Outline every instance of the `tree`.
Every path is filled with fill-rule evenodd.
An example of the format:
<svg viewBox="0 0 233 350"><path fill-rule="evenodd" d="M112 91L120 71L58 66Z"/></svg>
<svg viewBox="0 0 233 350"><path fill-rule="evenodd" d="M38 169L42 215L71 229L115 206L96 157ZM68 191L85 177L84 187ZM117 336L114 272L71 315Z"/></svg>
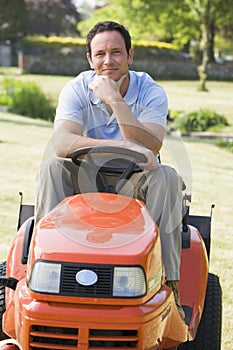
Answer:
<svg viewBox="0 0 233 350"><path fill-rule="evenodd" d="M202 58L198 69L201 84L200 89L206 90L207 71L208 63L214 59L214 46L215 34L223 29L232 35L233 11L232 0L170 0L165 1L159 0L111 0L111 5L95 13L93 18L95 21L104 17L120 21L127 26L135 39L143 38L146 39L158 39L175 43L181 48L192 41L198 42ZM84 27L80 26L81 30Z"/></svg>
<svg viewBox="0 0 233 350"><path fill-rule="evenodd" d="M0 9L1 7L0 16L0 39L5 40L15 41L18 37L23 35L26 31L27 21L27 17L25 1L23 0L0 0Z"/></svg>
<svg viewBox="0 0 233 350"><path fill-rule="evenodd" d="M198 70L200 81L200 91L207 91L206 85L207 75L207 64L209 60L209 55L211 42L213 31L212 33L211 28L213 28L214 18L214 6L212 6L215 0L185 0L189 7L191 12L196 20L200 25L200 49L202 53L202 61L200 66L199 64Z"/></svg>
<svg viewBox="0 0 233 350"><path fill-rule="evenodd" d="M53 35L64 35L62 36L78 35L77 24L80 20L80 16L75 6L71 0L26 0L27 7L28 13L28 34L32 35L36 34L48 36Z"/></svg>
<svg viewBox="0 0 233 350"><path fill-rule="evenodd" d="M93 18L85 22L80 23L79 26L83 33L99 20L109 19L119 21L127 27L135 40L143 39L146 40L159 40L170 41L175 40L180 44L186 43L188 39L187 36L190 32L190 28L192 32L194 23L190 24L193 21L188 12L188 6L184 2L184 0L174 0L165 2L161 0L111 0L109 6L107 6L102 9L95 12Z"/></svg>
<svg viewBox="0 0 233 350"><path fill-rule="evenodd" d="M214 40L215 32L219 29L221 25L227 24L233 21L233 13L231 0L185 0L189 7L190 11L197 23L199 23L200 29L200 49L202 53L202 61L198 68L199 75L200 81L200 91L208 91L206 87L206 82L208 74L208 62L213 61L214 57L213 53L214 49Z"/></svg>

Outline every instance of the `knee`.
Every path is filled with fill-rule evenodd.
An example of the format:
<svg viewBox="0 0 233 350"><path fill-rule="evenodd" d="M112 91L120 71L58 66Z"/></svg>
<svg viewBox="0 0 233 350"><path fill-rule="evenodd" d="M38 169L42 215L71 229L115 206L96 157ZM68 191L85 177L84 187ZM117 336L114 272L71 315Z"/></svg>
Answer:
<svg viewBox="0 0 233 350"><path fill-rule="evenodd" d="M70 160L68 160L65 158L53 158L49 159L42 161L40 169L47 169L51 171L63 168L69 168Z"/></svg>
<svg viewBox="0 0 233 350"><path fill-rule="evenodd" d="M149 171L146 175L147 178L151 178L156 179L161 182L163 181L167 183L167 182L171 182L172 183L178 179L179 177L179 176L175 169L170 166L166 165L160 165L155 169L153 169Z"/></svg>
<svg viewBox="0 0 233 350"><path fill-rule="evenodd" d="M66 162L67 161L62 158L50 158L52 159L43 160L40 166L39 172L38 173L37 178L44 179L52 177L57 177L58 175L58 174L62 173L63 169L66 168L65 164Z"/></svg>
<svg viewBox="0 0 233 350"><path fill-rule="evenodd" d="M161 168L166 177L171 178L177 177L178 175L178 174L174 168L168 165L161 165Z"/></svg>
<svg viewBox="0 0 233 350"><path fill-rule="evenodd" d="M166 180L167 185L168 184L175 185L181 188L182 190L184 183L182 177L178 174L176 170L170 166L166 165L161 165L162 171Z"/></svg>
<svg viewBox="0 0 233 350"><path fill-rule="evenodd" d="M59 165L60 161L56 158L50 158L52 159L43 160L41 163L39 171L40 174L53 172L53 169L57 169L57 168Z"/></svg>

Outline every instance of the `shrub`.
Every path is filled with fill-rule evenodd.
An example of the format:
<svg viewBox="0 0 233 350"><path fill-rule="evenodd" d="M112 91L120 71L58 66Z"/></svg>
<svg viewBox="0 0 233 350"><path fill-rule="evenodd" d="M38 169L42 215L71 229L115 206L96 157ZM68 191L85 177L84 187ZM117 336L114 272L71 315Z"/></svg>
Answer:
<svg viewBox="0 0 233 350"><path fill-rule="evenodd" d="M1 81L0 86L0 105L8 106L12 105L12 94L14 90L15 83L13 79L5 78Z"/></svg>
<svg viewBox="0 0 233 350"><path fill-rule="evenodd" d="M48 37L40 36L28 36L24 39L23 44L24 42L24 47L44 47L48 49L51 48L56 49L60 49L64 47L75 47L80 46L86 49L86 40L83 38L64 37L52 36ZM134 40L133 43L134 47L140 47L144 48L147 47L160 49L177 50L177 49L176 45L169 43L165 42L153 41Z"/></svg>
<svg viewBox="0 0 233 350"><path fill-rule="evenodd" d="M10 105L12 101L9 95L5 92L2 92L1 90L0 95L0 105L8 106Z"/></svg>
<svg viewBox="0 0 233 350"><path fill-rule="evenodd" d="M80 46L84 48L85 50L86 44L85 39L68 37L61 37L53 36L49 37L39 36L28 36L24 39L23 43L25 48L36 47L42 47L47 49L60 49L64 47L75 47Z"/></svg>
<svg viewBox="0 0 233 350"><path fill-rule="evenodd" d="M38 118L50 121L53 121L55 113L55 109L51 101L47 99L45 95L37 85L36 83L32 82L24 82L6 78L3 80L1 92L0 97L0 103L4 104L9 106L9 111L15 113L33 118Z"/></svg>
<svg viewBox="0 0 233 350"><path fill-rule="evenodd" d="M194 131L198 132L202 131L206 131L210 128L216 126L220 126L220 127L229 125L227 120L224 116L217 113L211 110L207 109L200 109L200 110L189 112L179 114L174 120L174 126L175 128L185 132L189 132Z"/></svg>
<svg viewBox="0 0 233 350"><path fill-rule="evenodd" d="M216 146L226 149L233 153L233 141L222 140L218 139L220 140L216 140L215 145L216 143Z"/></svg>

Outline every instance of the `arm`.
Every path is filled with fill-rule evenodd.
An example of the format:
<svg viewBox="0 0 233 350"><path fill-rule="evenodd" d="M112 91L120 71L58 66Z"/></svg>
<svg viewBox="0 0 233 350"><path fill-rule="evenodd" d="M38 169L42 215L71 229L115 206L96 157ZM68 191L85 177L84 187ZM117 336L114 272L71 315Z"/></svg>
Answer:
<svg viewBox="0 0 233 350"><path fill-rule="evenodd" d="M108 107L109 111L112 111L115 115L119 124L120 129L124 140L129 140L137 143L149 149L156 155L159 151L162 145L165 131L163 127L157 124L151 123L141 123L134 115L131 111L121 95L120 90L122 84L126 78L126 76L124 76L117 82L111 79L106 76L98 76L92 84L90 84L89 88L94 91L98 98L105 102Z"/></svg>
<svg viewBox="0 0 233 350"><path fill-rule="evenodd" d="M66 120L59 120L54 122L54 127L53 140L56 154L60 157L70 157L71 155L76 149L86 147L92 147L101 145L121 147L129 148L134 149L142 153L142 147L129 141L121 140L96 139L84 136L82 136L82 126L78 123Z"/></svg>
<svg viewBox="0 0 233 350"><path fill-rule="evenodd" d="M124 76L117 82L105 76L98 76L92 84L90 84L89 88L94 91L97 96L105 102L110 112L114 112L122 132L123 140L112 140L94 139L86 136L82 136L83 132L81 125L75 122L66 120L55 120L54 127L54 143L56 154L61 157L70 157L73 151L79 148L86 147L91 147L100 145L124 147L128 149L131 149L145 154L148 160L148 164L142 166L148 169L156 166L157 162L153 154L157 154L162 144L164 133L164 128L159 125L151 123L142 124L134 115L129 108L122 97L120 91L122 83L126 76ZM66 103L72 104L72 100L68 102L66 99ZM110 97L107 99L104 97L106 96Z"/></svg>
<svg viewBox="0 0 233 350"><path fill-rule="evenodd" d="M126 140L111 140L95 139L88 137L82 135L82 129L81 125L71 121L63 120L59 120L54 122L54 131L53 138L55 150L57 156L62 157L70 157L71 155L76 149L84 147L92 147L100 145L122 147L144 153L148 160L148 164L143 164L144 169L149 169L157 167L157 161L150 149L148 149L134 142Z"/></svg>
<svg viewBox="0 0 233 350"><path fill-rule="evenodd" d="M106 140L101 140L90 138L91 137L82 136L82 126L75 122L67 120L55 120L54 127L53 140L56 154L60 157L70 157L73 151L79 148L86 147L95 146L99 145Z"/></svg>
<svg viewBox="0 0 233 350"><path fill-rule="evenodd" d="M118 121L121 131L124 140L130 140L135 142L149 149L156 155L157 155L161 148L163 141L165 130L163 127L157 124L149 123L144 123L144 124L139 121L135 117L128 107L124 100L122 102L112 103L111 104L112 109Z"/></svg>

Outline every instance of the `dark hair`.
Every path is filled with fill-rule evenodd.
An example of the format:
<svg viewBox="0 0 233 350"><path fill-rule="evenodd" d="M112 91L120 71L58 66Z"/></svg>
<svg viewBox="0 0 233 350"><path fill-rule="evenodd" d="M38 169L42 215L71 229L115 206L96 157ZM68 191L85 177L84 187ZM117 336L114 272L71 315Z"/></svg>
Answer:
<svg viewBox="0 0 233 350"><path fill-rule="evenodd" d="M126 49L128 54L131 47L131 38L129 33L127 29L122 25L112 21L106 21L102 22L99 22L91 29L87 35L86 40L87 51L91 56L91 42L95 35L98 33L106 31L118 31L122 36L125 42Z"/></svg>

